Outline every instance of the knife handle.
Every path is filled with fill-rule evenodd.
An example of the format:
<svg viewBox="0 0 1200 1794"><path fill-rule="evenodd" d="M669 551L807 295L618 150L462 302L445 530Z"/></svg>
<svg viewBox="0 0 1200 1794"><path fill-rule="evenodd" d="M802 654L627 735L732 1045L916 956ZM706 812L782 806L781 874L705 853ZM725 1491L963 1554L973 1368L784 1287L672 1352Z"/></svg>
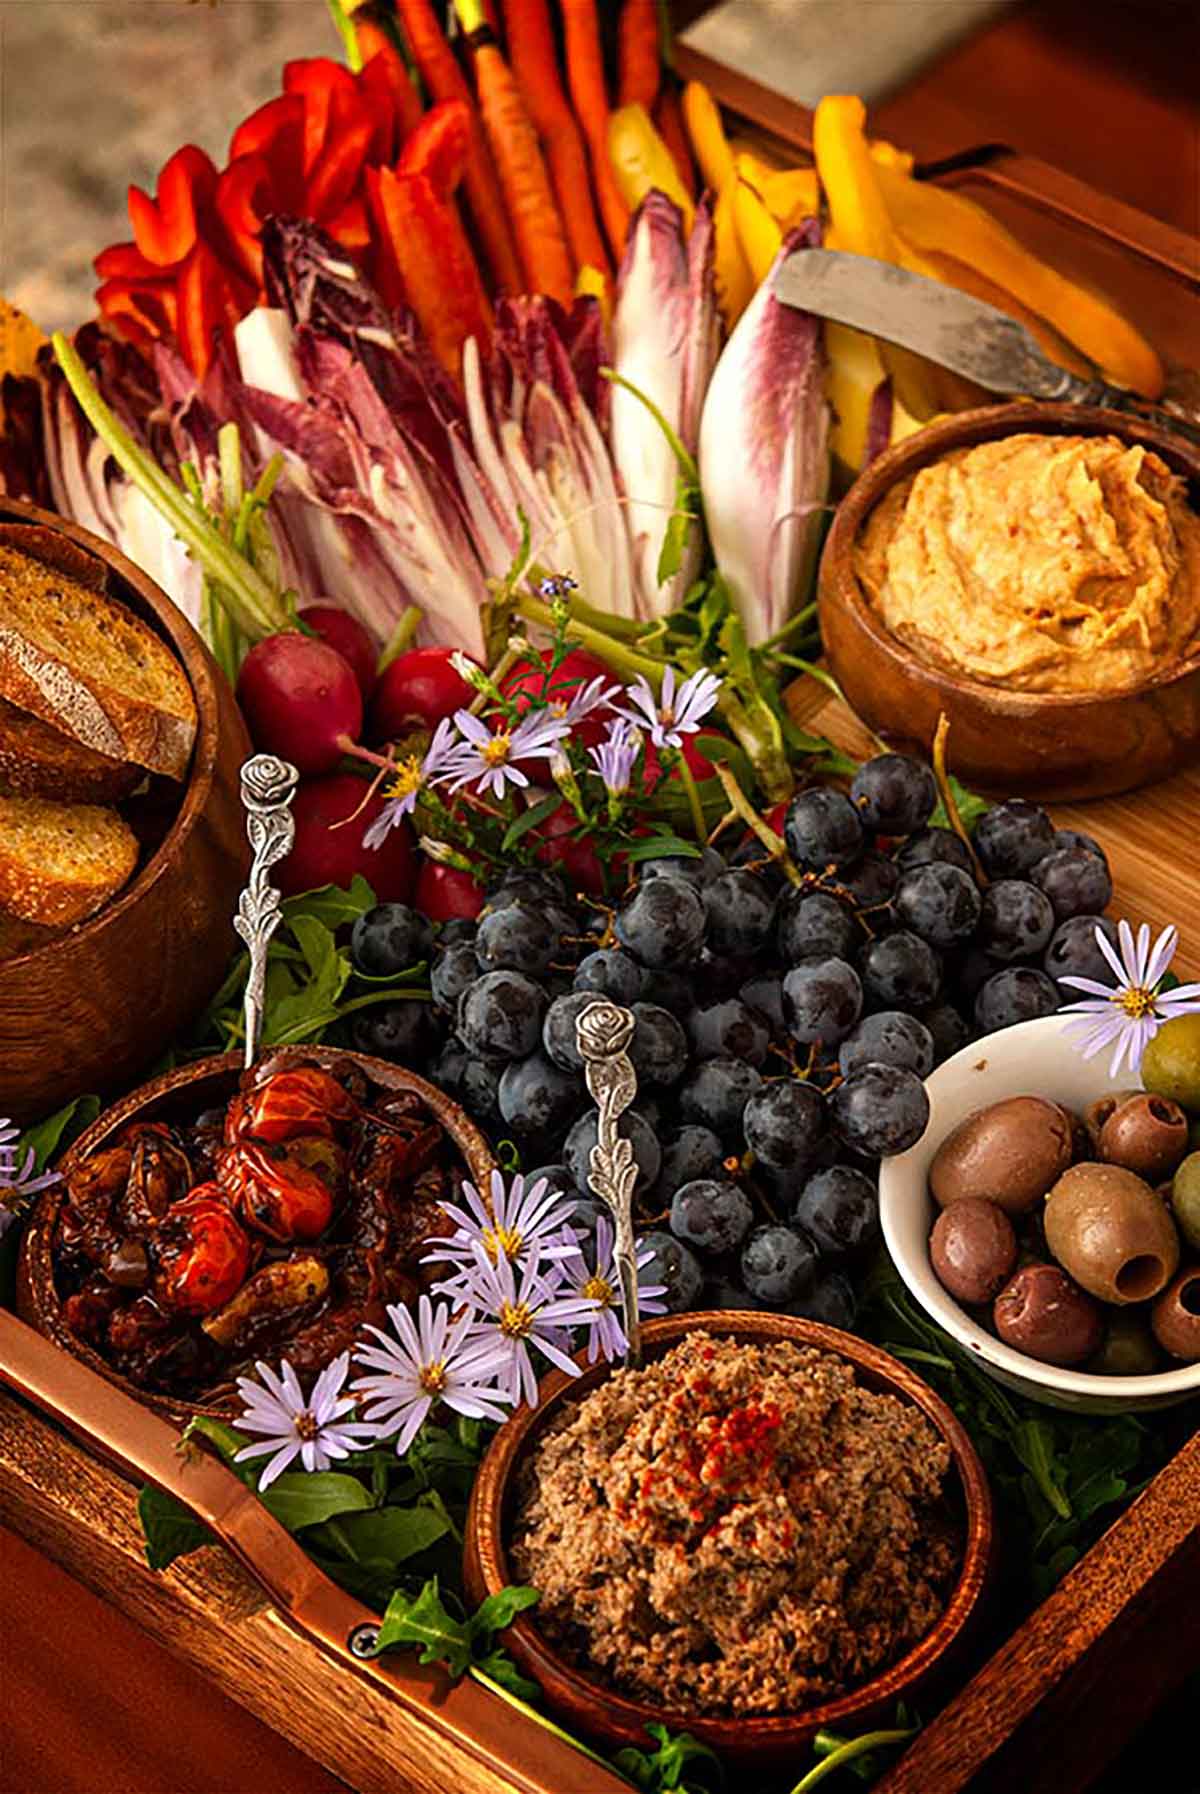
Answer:
<svg viewBox="0 0 1200 1794"><path fill-rule="evenodd" d="M1067 402L1113 410L1142 419L1182 438L1194 446L1200 446L1200 423L1172 407L1157 405L1123 388L1114 387L1100 380L1089 381L1069 374L1062 396Z"/></svg>

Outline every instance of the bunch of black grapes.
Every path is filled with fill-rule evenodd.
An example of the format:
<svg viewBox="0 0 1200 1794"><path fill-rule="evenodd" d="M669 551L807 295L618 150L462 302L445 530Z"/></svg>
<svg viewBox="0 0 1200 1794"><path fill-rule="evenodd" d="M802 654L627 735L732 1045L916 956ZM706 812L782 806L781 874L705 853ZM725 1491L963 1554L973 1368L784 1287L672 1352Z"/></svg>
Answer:
<svg viewBox="0 0 1200 1794"><path fill-rule="evenodd" d="M787 810L783 834L797 883L751 834L730 852L643 860L611 908L569 893L556 871L515 869L495 882L479 920L434 925L406 905L379 905L356 923L352 949L358 970L378 978L429 961L432 1003L406 999L362 1012L354 1023L354 1046L418 1068L460 1102L494 1141L514 1140L528 1175L548 1175L572 1206L572 1225L592 1238L602 1209L588 1194L588 1164L597 1129L576 1043L577 1015L597 995L630 1007L636 1023L629 1051L640 1082L636 1105L621 1119L637 1159L636 1217L653 1280L667 1284L669 1308L764 1307L850 1327L855 1313L854 1276L878 1238L877 1161L914 1145L929 1119L924 1077L978 1035L1053 1012L1075 993L1055 982L1065 975L1108 976L1095 936L1112 891L1106 857L1091 837L1056 829L1039 807L1017 799L990 808L973 829L973 855L955 832L929 824L938 798L931 770L915 758L886 753L862 765L847 795L823 786L800 791Z"/></svg>

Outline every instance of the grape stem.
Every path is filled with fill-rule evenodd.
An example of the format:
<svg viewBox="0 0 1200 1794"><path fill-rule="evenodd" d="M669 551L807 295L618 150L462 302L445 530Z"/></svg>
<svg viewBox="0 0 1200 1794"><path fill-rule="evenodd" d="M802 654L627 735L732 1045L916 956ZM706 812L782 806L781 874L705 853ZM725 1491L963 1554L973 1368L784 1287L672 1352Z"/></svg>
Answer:
<svg viewBox="0 0 1200 1794"><path fill-rule="evenodd" d="M799 888L803 883L802 875L789 856L784 842L758 814L746 796L732 771L726 764L718 763L715 767L716 774L734 811L743 819L763 844L771 858L792 885Z"/></svg>
<svg viewBox="0 0 1200 1794"><path fill-rule="evenodd" d="M932 768L936 784L952 830L962 841L971 859L977 882L986 887L987 879L959 811L948 774L946 750L950 725L948 715L941 711L936 729L932 749Z"/></svg>

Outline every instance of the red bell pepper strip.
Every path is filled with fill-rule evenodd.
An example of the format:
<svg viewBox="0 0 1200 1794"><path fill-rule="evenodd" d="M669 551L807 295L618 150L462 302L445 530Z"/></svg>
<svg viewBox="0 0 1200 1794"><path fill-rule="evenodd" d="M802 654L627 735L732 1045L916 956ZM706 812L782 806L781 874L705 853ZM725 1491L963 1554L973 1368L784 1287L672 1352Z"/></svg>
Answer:
<svg viewBox="0 0 1200 1794"><path fill-rule="evenodd" d="M334 215L324 220L324 228L344 249L353 254L360 254L370 247L372 236L366 201L361 197L356 195ZM370 170L363 170L365 176Z"/></svg>
<svg viewBox="0 0 1200 1794"><path fill-rule="evenodd" d="M133 242L110 245L93 259L94 270L101 279L134 282L153 281L162 277L164 271L146 258Z"/></svg>
<svg viewBox="0 0 1200 1794"><path fill-rule="evenodd" d="M262 252L260 238L263 223L272 212L281 209L277 204L271 167L263 153L253 153L236 157L221 173L215 196L215 212L220 221L229 255L253 282L260 296L262 292Z"/></svg>
<svg viewBox="0 0 1200 1794"><path fill-rule="evenodd" d="M423 173L399 173L385 168L368 171L368 193L381 237L385 237L409 303L439 361L455 380L460 378L462 347L468 336L475 336L482 346L490 340L492 312L454 200L440 194L431 178Z"/></svg>
<svg viewBox="0 0 1200 1794"><path fill-rule="evenodd" d="M114 322L125 337L144 347L157 340L171 339L175 336L178 311L177 295L173 278L168 277L155 283L110 280L101 285L95 296L98 309L102 316Z"/></svg>
<svg viewBox="0 0 1200 1794"><path fill-rule="evenodd" d="M210 204L218 179L216 167L205 152L193 145L185 145L168 160L158 178L155 200L137 186L129 187L128 204L135 241L146 259L160 267L170 267L182 260L198 240L198 213Z"/></svg>
<svg viewBox="0 0 1200 1794"><path fill-rule="evenodd" d="M397 174L426 176L439 199L450 199L463 177L469 152L470 130L470 112L466 105L458 101L446 101L434 106L425 116L406 142L396 168Z"/></svg>
<svg viewBox="0 0 1200 1794"><path fill-rule="evenodd" d="M176 282L178 305L176 332L181 351L195 375L202 379L210 366L218 334L229 334L254 303L254 290L221 262L205 242L199 240L178 271Z"/></svg>
<svg viewBox="0 0 1200 1794"><path fill-rule="evenodd" d="M306 215L323 224L328 215L335 213L347 202L360 181L374 127L369 117L364 116L331 132L320 156L309 174L306 193Z"/></svg>
<svg viewBox="0 0 1200 1794"><path fill-rule="evenodd" d="M287 94L299 95L303 100L305 110L303 168L306 180L314 167L329 136L331 125L345 120L349 112L355 108L358 96L353 75L340 64L327 57L291 60L284 68L284 87Z"/></svg>
<svg viewBox="0 0 1200 1794"><path fill-rule="evenodd" d="M390 98L395 124L395 136L389 152L382 148L375 161L392 163L399 149L420 121L422 110L421 102L402 56L373 20L365 19L355 26L364 64L358 76L359 90L369 93L386 92Z"/></svg>

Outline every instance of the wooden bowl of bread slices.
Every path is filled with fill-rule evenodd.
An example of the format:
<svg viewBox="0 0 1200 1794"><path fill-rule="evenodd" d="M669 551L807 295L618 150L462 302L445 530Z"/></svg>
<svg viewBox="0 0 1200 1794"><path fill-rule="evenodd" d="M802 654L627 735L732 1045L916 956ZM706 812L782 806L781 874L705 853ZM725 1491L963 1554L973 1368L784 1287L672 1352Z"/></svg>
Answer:
<svg viewBox="0 0 1200 1794"><path fill-rule="evenodd" d="M104 1094L129 1084L201 1009L223 976L236 941L231 922L247 863L238 774L250 747L232 692L193 628L164 592L116 550L79 527L18 501L0 498L0 1113L28 1123L82 1090Z"/></svg>

